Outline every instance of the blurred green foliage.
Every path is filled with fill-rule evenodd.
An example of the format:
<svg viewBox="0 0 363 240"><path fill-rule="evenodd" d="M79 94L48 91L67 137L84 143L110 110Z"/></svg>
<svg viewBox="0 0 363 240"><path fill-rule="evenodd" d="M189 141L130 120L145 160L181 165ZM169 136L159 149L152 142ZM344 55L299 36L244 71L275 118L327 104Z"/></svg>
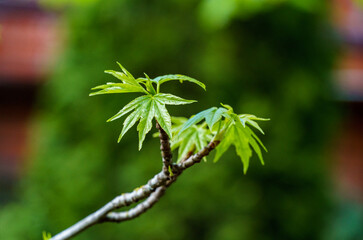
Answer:
<svg viewBox="0 0 363 240"><path fill-rule="evenodd" d="M0 239L14 240L25 239L40 239L44 229L54 235L100 207L116 195L142 185L161 168L158 140L148 136L142 151L137 152L137 134L134 128L119 145L115 142L122 127L120 122L105 123L106 119L133 97L117 95L87 98L91 87L112 79L102 71L114 67L115 61L121 61L129 71L139 75L146 71L150 77L171 73L183 73L205 82L207 86L207 93L186 83L182 86L164 84L168 91L187 99L198 99L198 104L169 108L171 115L188 117L210 106L218 106L220 102L230 103L236 112L251 113L263 117L270 117L272 121L262 124L267 134L261 137L269 151L265 158L266 167L261 167L257 161L252 161L249 172L246 176L242 174L242 165L231 148L224 156L224 161L202 163L187 171L154 208L136 220L119 224L103 224L94 226L74 239L84 239L206 239L210 240L251 239L261 240L278 239L320 239L327 222L329 203L323 156L323 150L331 128L334 111L329 102L331 95L330 76L336 49L327 19L324 1L310 12L287 1L270 8L258 9L242 18L244 8L235 8L232 14L225 14L223 5L210 6L214 1L178 0L165 1L128 0L95 1L90 4L67 9L64 17L69 30L66 48L53 77L45 86L39 98L41 109L34 122L34 152L18 192L18 201L2 208L0 214ZM212 23L217 21L217 27L209 28L206 19Z"/></svg>

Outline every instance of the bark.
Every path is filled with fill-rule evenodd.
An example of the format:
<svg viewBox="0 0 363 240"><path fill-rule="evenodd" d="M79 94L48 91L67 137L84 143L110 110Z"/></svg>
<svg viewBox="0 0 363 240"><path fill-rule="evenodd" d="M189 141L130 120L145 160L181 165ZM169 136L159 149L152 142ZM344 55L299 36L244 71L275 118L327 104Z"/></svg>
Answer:
<svg viewBox="0 0 363 240"><path fill-rule="evenodd" d="M172 153L170 145L169 137L166 132L162 129L158 122L156 123L156 127L159 131L160 145L160 149L162 154L163 170L163 171L166 175L170 175L169 170L170 165L171 167L172 161Z"/></svg>
<svg viewBox="0 0 363 240"><path fill-rule="evenodd" d="M188 168L201 161L203 157L207 156L219 143L219 141L212 141L199 152L184 159L178 164L172 163L172 156L171 154L169 138L163 129L157 124L160 134L160 139L163 162L163 170L157 174L144 185L132 192L123 194L117 197L98 210L77 223L51 238L51 240L62 240L69 239L95 224L105 222L120 222L133 219L144 213L154 205L162 196L170 185L175 182L182 172ZM112 212L124 206L134 203L146 198L147 198L144 202L140 203L135 207L127 211L121 212ZM169 167L173 174L170 176Z"/></svg>

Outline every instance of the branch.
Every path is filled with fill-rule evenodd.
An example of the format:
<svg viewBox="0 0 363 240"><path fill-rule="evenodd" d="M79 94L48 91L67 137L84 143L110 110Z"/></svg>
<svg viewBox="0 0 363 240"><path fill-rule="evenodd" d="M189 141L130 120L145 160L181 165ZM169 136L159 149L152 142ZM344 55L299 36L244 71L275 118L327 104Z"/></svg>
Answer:
<svg viewBox="0 0 363 240"><path fill-rule="evenodd" d="M167 187L171 185L184 170L201 161L203 157L207 156L219 143L219 141L211 141L207 146L197 153L191 156L178 164L174 164L170 165L173 173L176 177L169 179L169 172L166 174L163 170L150 179L147 184L129 193L123 194L115 198L103 207L77 223L51 238L51 240L64 240L69 239L91 226L95 224L104 222L115 217L117 213L109 213L112 211L124 206L127 206L145 198L150 197L145 201L129 211L133 211L134 218L140 215L155 204L158 201L165 190L163 186ZM161 190L154 191L161 186ZM129 220L128 218L121 221ZM140 210L144 208L144 211Z"/></svg>
<svg viewBox="0 0 363 240"><path fill-rule="evenodd" d="M133 219L137 217L148 210L149 209L157 202L158 202L161 197L165 192L166 188L165 186L161 186L156 189L145 201L139 204L135 207L127 211L121 212L112 212L107 214L104 221L115 222L119 223L120 222Z"/></svg>
<svg viewBox="0 0 363 240"><path fill-rule="evenodd" d="M170 175L169 170L170 165L171 167L172 161L172 154L170 146L169 137L166 132L162 129L158 122L156 123L156 127L159 131L160 145L160 149L162 154L163 168L163 172L167 175L169 176Z"/></svg>
<svg viewBox="0 0 363 240"><path fill-rule="evenodd" d="M72 226L51 238L51 240L61 240L68 239L76 235L94 224L102 222L107 214L108 213L121 207L130 205L132 203L137 202L147 197L157 188L165 184L168 178L169 177L163 173L165 172L161 172L156 174L153 178L149 180L147 184L137 189L132 192L123 194L118 196L108 203L103 207Z"/></svg>

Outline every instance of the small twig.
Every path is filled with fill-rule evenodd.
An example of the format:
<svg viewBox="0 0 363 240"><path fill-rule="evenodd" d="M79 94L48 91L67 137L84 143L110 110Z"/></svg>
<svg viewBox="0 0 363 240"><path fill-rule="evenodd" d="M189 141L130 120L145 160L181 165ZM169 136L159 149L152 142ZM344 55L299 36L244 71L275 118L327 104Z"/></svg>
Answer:
<svg viewBox="0 0 363 240"><path fill-rule="evenodd" d="M162 155L163 167L163 171L166 175L170 175L169 170L170 165L171 167L172 161L172 150L171 152L169 137L162 127L160 126L158 122L156 122L156 127L159 131L160 144L160 148Z"/></svg>
<svg viewBox="0 0 363 240"><path fill-rule="evenodd" d="M161 172L156 174L153 178L149 180L147 184L137 189L132 192L123 194L118 196L108 203L103 207L75 224L67 229L58 234L51 238L51 240L63 240L68 239L78 234L89 227L97 223L102 222L106 214L121 207L126 206L143 199L147 197L159 187L165 184L165 183L168 178L169 177L163 173L165 172Z"/></svg>
<svg viewBox="0 0 363 240"><path fill-rule="evenodd" d="M166 188L165 186L161 186L156 189L145 201L139 204L135 207L127 211L121 212L111 212L107 214L104 220L104 221L115 222L120 222L133 219L137 217L148 210L149 209L157 202L158 202L161 197L165 192Z"/></svg>
<svg viewBox="0 0 363 240"><path fill-rule="evenodd" d="M137 189L130 193L123 194L117 197L108 203L103 207L77 223L51 238L51 240L64 240L69 239L91 226L98 223L104 222L108 213L119 208L149 197L146 201L137 205L134 209L135 214L141 211L137 216L141 215L143 213L159 200L162 194L160 191L165 191L164 188L170 186L184 170L201 161L203 157L207 156L219 143L219 141L212 141L200 151L187 159L177 164L170 165L175 178L169 179L169 172L166 174L163 170L150 179L147 184ZM112 212L111 217L116 215ZM145 209L145 211L137 210L139 209ZM161 190L155 191L158 187ZM156 195L151 195L154 191Z"/></svg>

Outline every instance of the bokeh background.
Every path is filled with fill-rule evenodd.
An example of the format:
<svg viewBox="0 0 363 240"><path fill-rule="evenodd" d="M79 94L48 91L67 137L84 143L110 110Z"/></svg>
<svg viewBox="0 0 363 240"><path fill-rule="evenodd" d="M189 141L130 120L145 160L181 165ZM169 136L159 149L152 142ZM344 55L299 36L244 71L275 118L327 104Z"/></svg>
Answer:
<svg viewBox="0 0 363 240"><path fill-rule="evenodd" d="M41 239L42 230L55 234L89 214L120 193L130 191L143 184L161 168L158 140L148 136L141 152L137 151L137 133L133 128L118 145L116 141L123 121L104 122L136 95L131 94L88 97L91 87L114 79L102 72L106 69L117 69L116 61L120 61L134 76L140 76L145 72L152 77L170 73L182 73L196 78L207 84L207 92L188 84L165 83L164 90L185 98L199 100L195 104L168 108L173 115L188 117L208 107L228 102L237 112L272 118L270 122L260 123L267 135L261 137L269 151L265 156L266 165L262 167L254 155L247 175L243 175L241 163L232 149L216 164L209 161L189 169L149 212L134 220L120 224L104 224L95 226L74 238L81 240L106 239L192 239L225 240L246 239L263 240L288 239L363 240L363 14L361 2L350 0L171 0L167 1L145 0L82 0L42 1L0 0L0 240Z"/></svg>

